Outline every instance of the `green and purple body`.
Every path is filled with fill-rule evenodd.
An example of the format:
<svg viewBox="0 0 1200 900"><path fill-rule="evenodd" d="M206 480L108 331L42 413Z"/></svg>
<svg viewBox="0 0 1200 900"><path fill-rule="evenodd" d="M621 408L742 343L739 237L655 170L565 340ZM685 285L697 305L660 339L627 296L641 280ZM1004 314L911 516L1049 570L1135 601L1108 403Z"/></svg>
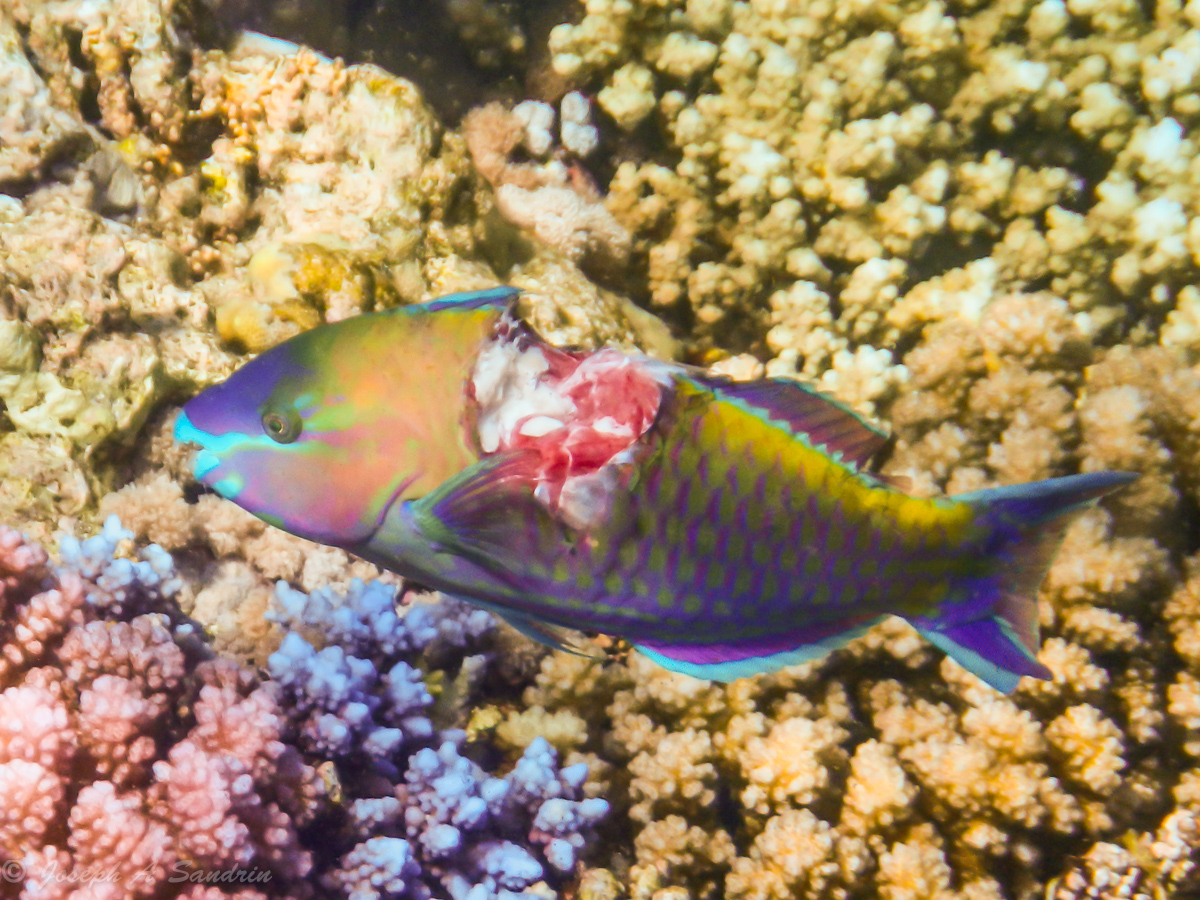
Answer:
<svg viewBox="0 0 1200 900"><path fill-rule="evenodd" d="M415 581L490 608L530 635L555 643L556 626L624 636L662 666L700 677L726 681L811 659L839 646L889 614L901 615L937 646L999 690L1012 691L1022 675L1048 677L1038 653L1036 592L1071 516L1136 476L1125 473L1093 473L945 498L916 499L863 470L886 436L831 400L789 379L734 383L685 367L607 349L588 354L550 347L513 315L514 290L500 288L359 317L311 330L269 351L188 403L176 423L176 439L197 444L196 476L215 490L276 527L350 551Z"/></svg>

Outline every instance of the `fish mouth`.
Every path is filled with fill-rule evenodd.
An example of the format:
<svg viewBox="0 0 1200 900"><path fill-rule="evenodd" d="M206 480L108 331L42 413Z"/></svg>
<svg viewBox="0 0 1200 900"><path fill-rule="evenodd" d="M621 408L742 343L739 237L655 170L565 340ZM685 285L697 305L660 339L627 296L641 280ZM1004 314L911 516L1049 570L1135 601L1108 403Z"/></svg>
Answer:
<svg viewBox="0 0 1200 900"><path fill-rule="evenodd" d="M175 440L181 443L189 443L198 445L200 449L195 453L193 460L193 472L196 479L201 481L219 465L221 461L217 454L208 449L207 444L211 441L212 436L198 429L191 421L185 412L181 411L176 419L173 431Z"/></svg>

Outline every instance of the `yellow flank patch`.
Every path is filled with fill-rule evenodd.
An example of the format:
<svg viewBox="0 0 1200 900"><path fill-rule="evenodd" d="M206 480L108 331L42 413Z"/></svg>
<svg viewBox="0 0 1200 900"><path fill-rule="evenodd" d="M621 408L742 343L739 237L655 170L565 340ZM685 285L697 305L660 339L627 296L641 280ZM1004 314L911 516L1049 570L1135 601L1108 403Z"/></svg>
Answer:
<svg viewBox="0 0 1200 900"><path fill-rule="evenodd" d="M742 461L742 463L733 467L734 478L736 482L737 492L743 496L748 496L753 492L755 483L759 473L751 466L746 461Z"/></svg>
<svg viewBox="0 0 1200 900"><path fill-rule="evenodd" d="M727 527L733 526L726 536L724 557L736 564L740 564L747 551L746 533L729 518L722 522Z"/></svg>
<svg viewBox="0 0 1200 900"><path fill-rule="evenodd" d="M763 599L769 601L776 599L781 593L777 569L771 567L764 570L761 591Z"/></svg>
<svg viewBox="0 0 1200 900"><path fill-rule="evenodd" d="M976 515L971 505L944 498L923 499L911 497L861 476L853 467L841 462L781 426L725 400L714 399L698 410L697 435L702 445L716 446L723 441L731 455L742 462L735 466L739 487L745 494L754 481L746 473L770 473L764 505L772 503L770 484L777 478L789 479L799 490L796 496L816 496L824 516L836 500L846 521L865 527L894 532L906 543L913 543L922 538L933 543L957 542L964 538ZM707 390L683 380L678 385L682 397L705 395ZM754 533L764 524L752 511L756 505L752 504L747 527Z"/></svg>
<svg viewBox="0 0 1200 900"><path fill-rule="evenodd" d="M589 568L586 566L579 566L575 573L575 584L578 589L585 592L590 590L595 586L596 580Z"/></svg>
<svg viewBox="0 0 1200 900"><path fill-rule="evenodd" d="M812 546L817 541L817 527L818 523L816 517L810 515L806 512L799 513L802 517L800 538L803 546Z"/></svg>
<svg viewBox="0 0 1200 900"><path fill-rule="evenodd" d="M682 549L685 542L687 529L685 520L678 516L671 514L667 520L664 531L664 538L667 545L676 549Z"/></svg>
<svg viewBox="0 0 1200 900"><path fill-rule="evenodd" d="M634 571L637 567L639 555L639 547L637 542L632 540L623 542L618 551L618 558L619 564L627 573Z"/></svg>
<svg viewBox="0 0 1200 900"><path fill-rule="evenodd" d="M722 523L728 526L733 524L736 520L738 507L738 496L733 490L723 489L720 494L719 499L718 515Z"/></svg>
<svg viewBox="0 0 1200 900"><path fill-rule="evenodd" d="M675 575L678 584L691 586L696 578L698 567L698 562L696 558L690 554L684 553L679 560L676 568Z"/></svg>
<svg viewBox="0 0 1200 900"><path fill-rule="evenodd" d="M688 521L693 522L701 520L705 515L707 503L709 496L706 486L701 483L699 476L687 478L686 487L686 510L685 515Z"/></svg>
<svg viewBox="0 0 1200 900"><path fill-rule="evenodd" d="M624 580L620 574L616 572L610 572L605 575L604 582L605 590L610 597L615 597L622 594L624 586Z"/></svg>
<svg viewBox="0 0 1200 900"><path fill-rule="evenodd" d="M668 552L666 547L656 542L650 546L648 562L648 571L658 574L664 573L667 569L668 561Z"/></svg>
<svg viewBox="0 0 1200 900"><path fill-rule="evenodd" d="M912 542L917 536L924 536L934 544L958 543L964 538L975 518L975 510L969 504L945 498L921 499L890 493L874 506L891 521L891 527L905 540Z"/></svg>
<svg viewBox="0 0 1200 900"><path fill-rule="evenodd" d="M740 598L744 597L749 591L753 585L754 579L754 571L751 567L743 565L738 565L735 570L735 579L733 587L733 595Z"/></svg>
<svg viewBox="0 0 1200 900"><path fill-rule="evenodd" d="M845 547L845 536L844 526L835 523L827 530L824 547L824 553L831 554L841 553L848 548Z"/></svg>
<svg viewBox="0 0 1200 900"><path fill-rule="evenodd" d="M855 567L856 575L858 576L860 583L873 578L877 575L879 567L878 561L875 557L868 555L860 555L857 559Z"/></svg>
<svg viewBox="0 0 1200 900"><path fill-rule="evenodd" d="M705 580L705 589L711 593L716 591L725 583L725 568L715 560L710 560L707 568Z"/></svg>
<svg viewBox="0 0 1200 900"><path fill-rule="evenodd" d="M695 539L694 552L702 557L709 557L715 552L718 542L717 532L715 524L706 520L695 525Z"/></svg>
<svg viewBox="0 0 1200 900"><path fill-rule="evenodd" d="M814 585L810 595L810 602L815 607L823 607L829 605L832 599L832 589L828 582L820 581Z"/></svg>

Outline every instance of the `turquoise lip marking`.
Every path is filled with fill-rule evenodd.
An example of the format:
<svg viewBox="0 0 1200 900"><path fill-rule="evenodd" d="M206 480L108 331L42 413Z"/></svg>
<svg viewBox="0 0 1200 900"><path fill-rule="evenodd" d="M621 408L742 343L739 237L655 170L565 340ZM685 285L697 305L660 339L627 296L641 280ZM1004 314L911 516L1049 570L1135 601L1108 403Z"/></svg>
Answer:
<svg viewBox="0 0 1200 900"><path fill-rule="evenodd" d="M174 428L174 437L178 442L199 444L202 449L198 450L193 459L193 466L194 476L199 480L203 480L205 476L220 464L220 458L214 453L205 447L211 437L195 427L185 413L181 411L176 420Z"/></svg>
<svg viewBox="0 0 1200 900"><path fill-rule="evenodd" d="M175 421L174 436L178 442L196 444L200 447L193 459L194 476L228 499L235 499L246 484L240 474L232 473L214 482L207 479L230 455L241 451L268 450L275 452L318 452L323 445L317 442L302 441L286 446L277 445L265 435L251 436L236 432L215 435L201 430L192 423L185 412L181 411Z"/></svg>
<svg viewBox="0 0 1200 900"><path fill-rule="evenodd" d="M190 442L203 444L203 434L193 425L185 412L180 411L176 419L173 431L175 439L179 442Z"/></svg>

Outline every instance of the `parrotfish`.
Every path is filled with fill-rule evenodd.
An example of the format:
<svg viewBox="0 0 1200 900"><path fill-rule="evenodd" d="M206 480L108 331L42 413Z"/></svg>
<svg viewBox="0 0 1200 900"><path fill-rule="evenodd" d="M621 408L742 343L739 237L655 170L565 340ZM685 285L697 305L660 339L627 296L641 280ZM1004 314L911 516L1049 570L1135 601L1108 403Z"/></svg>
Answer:
<svg viewBox="0 0 1200 900"><path fill-rule="evenodd" d="M739 383L690 367L611 348L589 352L552 347L517 316L515 289L498 288L360 316L311 329L265 352L187 403L175 423L175 439L200 445L193 462L197 479L274 527L351 552L422 585L487 607L530 636L562 647L564 628L619 635L667 669L724 682L812 659L846 643L889 615L900 615L940 649L993 687L1010 693L1022 676L1050 677L1040 661L1036 594L1071 518L1136 475L1101 471L947 497L914 498L867 467L888 438L868 421L798 381L776 378Z"/></svg>

